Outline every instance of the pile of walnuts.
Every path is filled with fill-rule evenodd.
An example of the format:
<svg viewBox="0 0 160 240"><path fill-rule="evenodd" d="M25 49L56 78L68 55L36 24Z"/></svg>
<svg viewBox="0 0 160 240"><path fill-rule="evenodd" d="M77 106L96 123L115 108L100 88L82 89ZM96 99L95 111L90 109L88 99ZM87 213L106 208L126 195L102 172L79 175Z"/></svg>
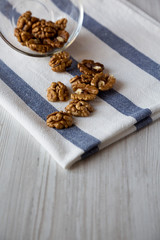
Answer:
<svg viewBox="0 0 160 240"><path fill-rule="evenodd" d="M82 74L80 76L76 76L71 79L70 80L73 92L70 96L72 100L65 108L65 112L61 111L59 112L55 112L47 116L47 124L49 127L53 127L58 129L67 128L73 125L73 120L72 116L81 117L88 117L93 110L93 108L88 101L94 100L99 92L100 91L106 91L112 88L116 80L113 75L103 73L104 68L103 64L96 62L92 60L84 60L77 65L77 66ZM53 102L58 101L64 101L68 100L69 96L69 92L67 88L63 83L59 82L52 82L50 87L47 90L47 96L48 100ZM54 54L50 60L49 64L52 68L53 71L57 72L61 72L66 70L66 68L70 66L72 62L68 53L66 52L61 52L57 54Z"/></svg>
<svg viewBox="0 0 160 240"><path fill-rule="evenodd" d="M49 21L32 16L32 15L31 11L27 11L19 17L17 22L17 26L14 31L14 35L16 36L18 41L24 46L28 46L31 50L36 51L40 53L45 53L50 51L54 49L55 48L61 48L67 41L69 37L69 33L65 30L67 22L67 19L65 18L60 19L55 22Z"/></svg>
<svg viewBox="0 0 160 240"><path fill-rule="evenodd" d="M93 108L88 101L94 100L100 91L106 91L112 88L116 80L112 75L107 74L103 73L104 65L100 63L85 59L80 64L79 62L77 66L82 75L79 76L77 75L70 80L73 92L70 97L71 97L72 101L65 107L65 111L59 111L54 112L47 116L47 126L54 128L61 129L71 127L73 124L73 120L72 116L81 117L88 117L93 110ZM65 30L67 22L67 19L65 18L60 19L55 22L49 21L32 16L31 11L27 11L18 18L17 25L15 29L14 34L19 42L24 46L28 47L32 50L41 53L45 53L50 51L56 48L62 48L67 41L69 37L69 33ZM63 83L59 82L52 82L50 87L47 90L47 97L48 101L54 102L59 101L67 101L69 98L69 92L67 88ZM71 66L72 60L67 52L64 51L53 55L50 60L49 64L54 72L64 72L67 68Z"/></svg>

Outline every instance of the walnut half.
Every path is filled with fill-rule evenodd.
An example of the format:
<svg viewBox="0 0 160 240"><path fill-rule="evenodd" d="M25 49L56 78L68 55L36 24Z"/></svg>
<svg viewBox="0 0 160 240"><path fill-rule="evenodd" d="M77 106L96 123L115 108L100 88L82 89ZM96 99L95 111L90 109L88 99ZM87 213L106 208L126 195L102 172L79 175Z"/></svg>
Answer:
<svg viewBox="0 0 160 240"><path fill-rule="evenodd" d="M116 80L113 75L106 74L102 73L98 73L100 74L96 74L93 78L91 82L91 85L96 87L100 90L102 91L106 91L112 88Z"/></svg>
<svg viewBox="0 0 160 240"><path fill-rule="evenodd" d="M72 116L68 113L61 111L60 112L56 111L57 112L54 112L47 116L47 122L46 120L47 126L48 126L52 128L62 129L65 128L71 127L73 125L73 121Z"/></svg>
<svg viewBox="0 0 160 240"><path fill-rule="evenodd" d="M32 17L32 13L29 11L27 11L19 17L17 23L17 28L25 31L30 31L32 27L32 24L38 21L39 19L35 17Z"/></svg>
<svg viewBox="0 0 160 240"><path fill-rule="evenodd" d="M70 57L69 53L68 53L64 51L53 55L50 60L49 65L53 68L51 69L55 72L64 72L66 69L67 68L71 66L72 63L72 59L71 61Z"/></svg>
<svg viewBox="0 0 160 240"><path fill-rule="evenodd" d="M41 20L40 20L32 25L32 34L33 34L35 38L41 39L54 37L55 36L57 31L56 30L56 24L50 21L47 21L43 19Z"/></svg>
<svg viewBox="0 0 160 240"><path fill-rule="evenodd" d="M53 102L61 100L59 101L66 101L68 99L69 93L67 88L63 83L59 82L52 82L50 87L47 90L47 96L48 100Z"/></svg>
<svg viewBox="0 0 160 240"><path fill-rule="evenodd" d="M47 44L43 44L40 40L41 39L31 39L28 41L26 41L26 46L30 48L31 50L36 51L42 53L44 53L49 51L53 48L51 46Z"/></svg>
<svg viewBox="0 0 160 240"><path fill-rule="evenodd" d="M66 18L62 18L62 19L57 20L55 23L58 29L63 30L66 28L67 20Z"/></svg>
<svg viewBox="0 0 160 240"><path fill-rule="evenodd" d="M15 28L14 33L15 37L16 36L18 41L24 46L26 46L26 42L33 38L33 35L29 32L27 32L17 28Z"/></svg>
<svg viewBox="0 0 160 240"><path fill-rule="evenodd" d="M104 69L104 65L100 63L96 62L95 62L92 60L88 60L84 59L81 63L78 63L77 67L79 68L80 72L81 72L88 75L94 75L103 71Z"/></svg>
<svg viewBox="0 0 160 240"><path fill-rule="evenodd" d="M87 102L78 100L74 100L70 102L68 106L65 107L66 112L74 116L85 117L89 116L92 111L93 113L93 107Z"/></svg>
<svg viewBox="0 0 160 240"><path fill-rule="evenodd" d="M92 80L92 76L90 75L83 74L79 76L77 75L71 79L70 78L70 83L73 85L79 83L83 83L90 84L91 80Z"/></svg>
<svg viewBox="0 0 160 240"><path fill-rule="evenodd" d="M83 84L79 83L81 84L76 84L72 85L73 91L76 93L72 94L71 93L71 98L75 100L83 100L87 101L95 99L97 94L99 93L97 92L99 92L97 88L88 84L82 83Z"/></svg>

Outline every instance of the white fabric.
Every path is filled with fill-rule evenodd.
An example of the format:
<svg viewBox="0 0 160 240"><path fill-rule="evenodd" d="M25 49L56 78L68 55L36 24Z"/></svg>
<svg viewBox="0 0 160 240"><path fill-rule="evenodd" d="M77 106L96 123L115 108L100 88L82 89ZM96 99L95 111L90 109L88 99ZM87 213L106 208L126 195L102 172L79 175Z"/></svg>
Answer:
<svg viewBox="0 0 160 240"><path fill-rule="evenodd" d="M116 77L117 81L114 87L115 91L139 108L151 110L151 116L145 116L153 121L160 117L160 82L157 78L138 66L127 58L119 53L107 44L85 27L83 27L78 37L68 50L71 55L76 61L80 61L84 59L91 59L103 63L107 70ZM86 14L96 20L99 24L108 29L142 54L159 64L160 62L159 54L160 50L160 28L159 24L152 20L143 13L130 5L126 4L125 1L111 0L103 1L103 5L95 0L84 1L84 7ZM22 100L8 85L2 78L0 84L0 104L18 120L47 150L52 156L54 160L64 168L68 168L75 162L81 159L84 150L71 141L65 138L55 130L47 127L45 121ZM95 110L93 114L86 118L74 118L75 124L82 131L92 136L99 141L98 148L101 149L129 134L139 129L136 124L139 121L132 115L127 113L127 106L123 106L123 111L118 110L115 103L106 102L99 96L91 103ZM25 56L13 50L0 38L0 54L2 62L34 90L44 99L47 100L46 95L46 90L53 81L61 81L71 90L71 86L68 80L73 76L69 73L56 73L52 71L49 65L49 57L40 59ZM49 103L59 110L63 110L69 101L63 102ZM1 12L0 17L4 17ZM112 98L112 94L107 97Z"/></svg>

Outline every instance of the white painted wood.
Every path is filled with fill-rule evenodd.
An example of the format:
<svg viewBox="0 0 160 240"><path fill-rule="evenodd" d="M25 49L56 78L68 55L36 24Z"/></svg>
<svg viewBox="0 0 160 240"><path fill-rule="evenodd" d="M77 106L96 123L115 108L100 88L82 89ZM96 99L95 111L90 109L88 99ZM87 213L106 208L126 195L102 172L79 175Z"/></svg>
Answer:
<svg viewBox="0 0 160 240"><path fill-rule="evenodd" d="M0 221L0 240L106 240L160 240L160 234L160 149L160 120L150 126L118 142L89 158L74 165L71 170L64 170L53 161L50 156L19 123L12 118L3 108L0 108ZM157 10L148 0L139 2L138 0L129 0L148 10L153 15ZM158 0L154 0L156 5L160 4Z"/></svg>

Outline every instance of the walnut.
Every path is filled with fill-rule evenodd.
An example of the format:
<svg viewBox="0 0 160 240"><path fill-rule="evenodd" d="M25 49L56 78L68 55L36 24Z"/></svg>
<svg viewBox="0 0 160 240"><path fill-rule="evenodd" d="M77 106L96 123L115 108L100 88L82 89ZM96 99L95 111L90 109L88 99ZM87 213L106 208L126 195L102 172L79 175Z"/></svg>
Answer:
<svg viewBox="0 0 160 240"><path fill-rule="evenodd" d="M72 85L77 84L81 84L82 83L81 80L81 76L76 75L76 76L70 79L70 82Z"/></svg>
<svg viewBox="0 0 160 240"><path fill-rule="evenodd" d="M90 115L91 112L93 112L93 107L88 103L84 101L76 100L74 100L70 102L68 106L65 107L66 112L74 116L86 117Z"/></svg>
<svg viewBox="0 0 160 240"><path fill-rule="evenodd" d="M25 31L29 31L31 28L33 23L37 22L39 19L35 17L32 17L32 13L29 11L26 12L19 17L17 23L17 28Z"/></svg>
<svg viewBox="0 0 160 240"><path fill-rule="evenodd" d="M44 44L48 44L52 46L52 48L62 48L66 42L67 42L69 37L69 33L67 31L63 30L59 30L58 33L58 35L56 37L52 38L45 38L43 41Z"/></svg>
<svg viewBox="0 0 160 240"><path fill-rule="evenodd" d="M58 112L53 112L53 113L47 116L47 122L46 120L47 126L48 126L52 128L62 129L65 128L71 127L73 124L73 120L71 115L65 112L61 111L60 112L56 111Z"/></svg>
<svg viewBox="0 0 160 240"><path fill-rule="evenodd" d="M54 43L56 48L60 48L64 46L63 45L67 42L69 37L69 33L67 31L63 30L59 30L58 32L58 36L54 39Z"/></svg>
<svg viewBox="0 0 160 240"><path fill-rule="evenodd" d="M67 88L63 83L59 82L55 83L57 82L52 82L51 86L47 89L47 96L48 100L54 102L59 100L62 101L66 101L68 99L69 93Z"/></svg>
<svg viewBox="0 0 160 240"><path fill-rule="evenodd" d="M83 83L90 84L91 80L92 80L92 76L90 75L83 74L80 76L76 75L76 76L71 79L70 78L70 83L73 85L79 83Z"/></svg>
<svg viewBox="0 0 160 240"><path fill-rule="evenodd" d="M62 19L57 20L55 23L58 29L60 30L64 30L66 28L67 20L66 18L62 18Z"/></svg>
<svg viewBox="0 0 160 240"><path fill-rule="evenodd" d="M99 90L104 91L108 90L112 88L116 80L113 75L111 75L105 74L101 72L101 73L95 75L92 80L91 83L91 85L97 87Z"/></svg>
<svg viewBox="0 0 160 240"><path fill-rule="evenodd" d="M80 83L72 85L72 88L75 93L73 94L71 94L71 98L75 100L85 100L87 101L95 99L95 98L98 93L98 89L95 87L88 84L82 83L78 84Z"/></svg>
<svg viewBox="0 0 160 240"><path fill-rule="evenodd" d="M103 71L104 69L104 65L100 63L96 62L96 63L92 60L85 60L87 59L83 60L80 64L79 62L78 65L77 65L80 71L81 72L88 75L96 75L94 74L99 73Z"/></svg>
<svg viewBox="0 0 160 240"><path fill-rule="evenodd" d="M46 38L51 38L55 36L57 31L56 32L56 27L55 23L54 23L50 21L41 20L32 25L32 33L36 39L37 38L43 39Z"/></svg>
<svg viewBox="0 0 160 240"><path fill-rule="evenodd" d="M51 50L52 48L51 46L47 44L43 44L40 40L41 39L30 39L30 40L26 42L26 46L30 48L31 50L36 51L41 53L45 53Z"/></svg>
<svg viewBox="0 0 160 240"><path fill-rule="evenodd" d="M69 53L68 53L64 51L53 55L50 60L49 64L52 68L53 71L58 72L62 72L66 70L66 68L70 67L71 63L72 63L72 59L71 61L70 57Z"/></svg>
<svg viewBox="0 0 160 240"><path fill-rule="evenodd" d="M26 31L20 30L22 29L15 28L14 33L14 34L17 38L18 41L24 46L26 46L26 42L31 39L33 38L32 34Z"/></svg>
<svg viewBox="0 0 160 240"><path fill-rule="evenodd" d="M16 36L18 41L21 43L23 43L21 36L22 30L21 29L15 28L14 32L14 36ZM25 44L24 43L24 45L25 45Z"/></svg>

